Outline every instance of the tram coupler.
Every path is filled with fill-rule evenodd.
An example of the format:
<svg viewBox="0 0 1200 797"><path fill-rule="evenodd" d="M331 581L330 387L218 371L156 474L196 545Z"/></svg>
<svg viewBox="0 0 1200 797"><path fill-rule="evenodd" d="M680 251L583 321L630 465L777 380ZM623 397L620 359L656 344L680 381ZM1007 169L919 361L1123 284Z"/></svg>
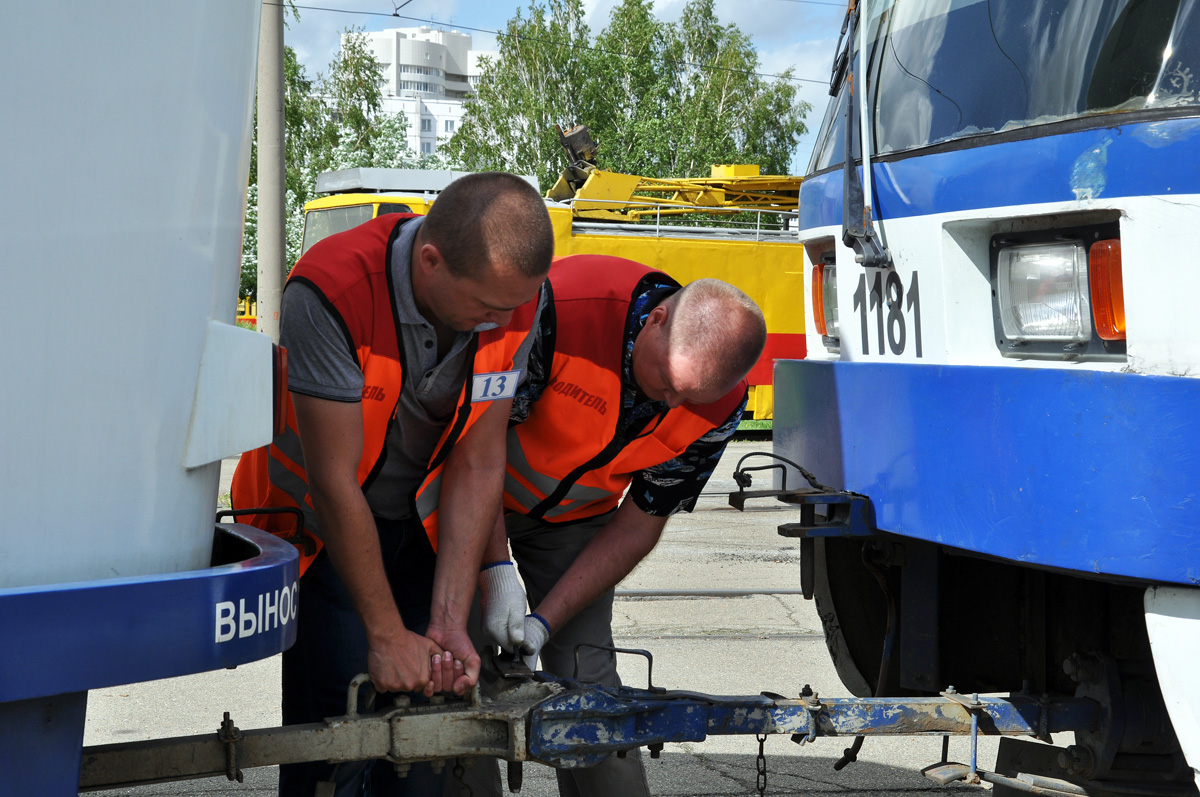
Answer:
<svg viewBox="0 0 1200 797"><path fill-rule="evenodd" d="M614 752L670 742L699 742L711 735L788 734L808 742L820 737L847 737L871 735L919 736L988 735L1042 737L1045 733L1096 728L1101 719L1101 706L1089 698L1040 699L1025 695L979 696L968 705L956 696L900 698L821 698L817 695L787 699L766 695L724 696L677 690L657 692L627 687L612 688L554 679L564 689L531 709L528 732L529 760L564 768L592 766Z"/></svg>
<svg viewBox="0 0 1200 797"><path fill-rule="evenodd" d="M485 756L516 762L528 760L526 734L531 709L563 688L553 679L532 676L528 674L476 687L461 699L435 695L429 702L417 703L405 695L393 696L391 705L367 712L359 708L371 686L367 675L356 676L347 689L346 714L317 723L240 731L226 713L218 733L88 747L83 750L79 786L80 792L224 775L231 780L240 780L243 770L256 767L322 761L334 763L386 759L404 773L410 764L427 760L436 766L449 759ZM520 785L520 768L509 768L509 782Z"/></svg>
<svg viewBox="0 0 1200 797"><path fill-rule="evenodd" d="M742 457L732 475L739 489L728 494L728 503L732 507L744 512L746 501L770 497L782 502L800 506L800 522L779 525L779 534L786 537L805 538L844 536L864 538L878 535L873 504L867 496L847 491L837 490L820 483L813 474L790 460L765 452L753 452ZM754 471L778 471L780 488L751 490ZM803 488L789 488L787 465L796 469L809 485ZM775 461L765 465L745 466L744 462L751 457L767 457ZM825 507L824 515L816 511L818 507Z"/></svg>
<svg viewBox="0 0 1200 797"><path fill-rule="evenodd" d="M369 688L366 676L357 677L348 689L346 714L315 724L241 731L226 717L220 734L130 743L84 749L80 791L219 775L236 778L245 768L320 760L332 762L383 759L402 767L420 761L438 762L461 757L489 756L515 762L531 761L562 768L594 766L610 754L646 747L654 754L668 742L699 742L711 735L747 735L788 734L807 743L821 737L966 735L973 734L1042 738L1048 733L1095 730L1102 721L1102 705L1088 697L1035 698L1027 695L962 697L957 695L905 698L822 698L815 693L789 698L772 694L728 696L658 688L608 687L536 673L519 673L516 668L467 697L419 704L402 697L390 706L370 713L360 711L359 689ZM509 783L520 784L520 767L509 768Z"/></svg>

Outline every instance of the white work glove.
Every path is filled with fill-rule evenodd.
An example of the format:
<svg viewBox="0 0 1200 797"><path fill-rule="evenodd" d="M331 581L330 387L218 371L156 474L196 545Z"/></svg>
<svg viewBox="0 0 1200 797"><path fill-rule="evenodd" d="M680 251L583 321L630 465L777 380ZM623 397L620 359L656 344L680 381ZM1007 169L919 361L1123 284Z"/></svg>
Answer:
<svg viewBox="0 0 1200 797"><path fill-rule="evenodd" d="M525 625L526 595L517 577L512 562L505 561L486 566L480 573L479 582L482 592L482 616L484 641L490 645L497 645L510 652L515 652L525 639Z"/></svg>
<svg viewBox="0 0 1200 797"><path fill-rule="evenodd" d="M539 614L532 613L524 618L524 641L520 648L523 660L527 667L532 671L536 671L540 651L552 634L548 624Z"/></svg>

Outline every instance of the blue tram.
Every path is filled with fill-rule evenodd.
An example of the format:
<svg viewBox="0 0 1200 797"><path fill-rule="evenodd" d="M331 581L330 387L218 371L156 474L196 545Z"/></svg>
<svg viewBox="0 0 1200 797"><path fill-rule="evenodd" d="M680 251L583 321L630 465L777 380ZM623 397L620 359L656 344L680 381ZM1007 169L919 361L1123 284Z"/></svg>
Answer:
<svg viewBox="0 0 1200 797"><path fill-rule="evenodd" d="M868 526L829 522L835 511L792 530L803 542L806 589L815 597L839 676L856 695L920 695L943 690L1093 695L1105 706L1104 721L1056 750L1034 742L1002 743L997 766L1093 793L1193 794L1200 763L1200 332L1193 300L1200 292L1200 83L1200 2L1189 0L876 0L851 5L834 69L830 103L801 195L800 231L813 310L807 360L777 363L775 453L807 468L823 486L866 497Z"/></svg>

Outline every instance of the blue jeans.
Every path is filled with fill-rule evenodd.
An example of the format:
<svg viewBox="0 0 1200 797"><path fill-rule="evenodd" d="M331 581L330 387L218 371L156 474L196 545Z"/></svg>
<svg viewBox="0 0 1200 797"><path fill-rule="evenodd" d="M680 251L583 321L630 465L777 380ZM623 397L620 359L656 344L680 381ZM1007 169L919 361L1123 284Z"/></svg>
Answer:
<svg viewBox="0 0 1200 797"><path fill-rule="evenodd" d="M328 555L323 552L310 567L300 581L297 641L283 656L282 707L284 725L311 723L346 714L347 685L354 676L367 671L368 648L364 627L349 594L334 569ZM442 794L444 774L434 774L428 763L414 764L406 778L397 778L392 764L386 761L366 761L337 764L318 762L280 766L279 789L280 797L312 797L319 783L334 782L336 797L424 797ZM394 521L376 517L382 556L394 599L407 629L423 634L428 625L436 557L419 520ZM390 698L380 697L379 706L391 705Z"/></svg>

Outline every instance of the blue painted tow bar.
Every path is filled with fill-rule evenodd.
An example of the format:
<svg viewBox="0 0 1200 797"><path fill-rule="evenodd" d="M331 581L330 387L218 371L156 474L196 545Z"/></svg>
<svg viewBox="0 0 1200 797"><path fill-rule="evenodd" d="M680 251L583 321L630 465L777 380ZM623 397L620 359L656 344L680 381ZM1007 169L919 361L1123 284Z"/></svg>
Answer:
<svg viewBox="0 0 1200 797"><path fill-rule="evenodd" d="M763 695L721 696L692 692L599 687L564 681L567 690L544 701L530 712L529 759L558 767L594 766L612 752L647 746L653 751L665 742L696 742L710 735L793 734L794 741L811 741L820 736L839 737L870 735L996 735L1047 738L1050 733L1096 728L1101 718L1101 707L1090 699L1069 697L1043 699L1022 695L966 699L961 696L902 698L844 698L822 699L817 696L789 699Z"/></svg>

